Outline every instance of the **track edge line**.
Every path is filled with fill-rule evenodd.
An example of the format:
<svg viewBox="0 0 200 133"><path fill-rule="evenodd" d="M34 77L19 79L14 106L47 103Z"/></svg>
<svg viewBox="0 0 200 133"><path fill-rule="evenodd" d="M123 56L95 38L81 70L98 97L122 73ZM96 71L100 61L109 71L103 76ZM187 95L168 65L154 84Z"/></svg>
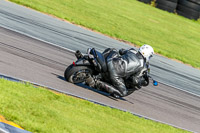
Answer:
<svg viewBox="0 0 200 133"><path fill-rule="evenodd" d="M58 90L58 89L47 86L33 82L26 80L14 77L0 73L0 78L4 78L4 79L16 82L26 82L31 84L37 86L50 90L51 90L67 95L81 99L89 101L95 104L101 105L102 106L109 107L115 109L117 109L124 112L128 112L135 116L149 120L150 120L160 123L171 126L175 128L180 129L191 132L192 132L196 133L195 132L181 127L175 126L175 125L160 121L146 116L136 113L132 112L119 108L109 105L107 105L103 103L93 100L87 99L89 98L79 96L71 93L70 92L66 92Z"/></svg>

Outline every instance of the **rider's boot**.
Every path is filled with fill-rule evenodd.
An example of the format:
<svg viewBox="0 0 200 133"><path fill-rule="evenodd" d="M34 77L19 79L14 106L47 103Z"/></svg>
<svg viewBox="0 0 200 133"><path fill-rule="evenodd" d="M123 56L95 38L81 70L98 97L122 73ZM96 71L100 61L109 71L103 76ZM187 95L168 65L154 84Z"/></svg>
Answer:
<svg viewBox="0 0 200 133"><path fill-rule="evenodd" d="M121 91L119 91L109 84L108 83L97 80L95 86L97 89L103 89L113 96L113 97L118 98L122 97L122 94L119 92Z"/></svg>
<svg viewBox="0 0 200 133"><path fill-rule="evenodd" d="M93 88L96 88L98 90L102 90L103 89L107 92L112 96L116 98L118 98L122 97L121 93L119 91L109 84L98 80L96 81L90 76L88 76L88 77L85 81L87 85Z"/></svg>

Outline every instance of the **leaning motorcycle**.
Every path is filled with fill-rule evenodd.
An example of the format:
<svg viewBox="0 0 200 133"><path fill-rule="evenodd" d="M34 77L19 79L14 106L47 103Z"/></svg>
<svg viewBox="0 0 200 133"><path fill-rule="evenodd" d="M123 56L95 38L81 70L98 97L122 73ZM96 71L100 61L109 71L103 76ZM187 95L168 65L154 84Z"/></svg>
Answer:
<svg viewBox="0 0 200 133"><path fill-rule="evenodd" d="M105 51L102 53L101 53L93 48L94 49L88 49L87 54L85 54L83 55L78 49L75 53L77 60L67 67L64 73L64 76L66 80L67 81L75 84L82 83L97 89L102 91L106 91L101 88L97 88L99 87L95 86L95 82L100 81L109 83L110 81L108 72L107 67L106 59L109 54L109 53ZM130 95L131 94L136 90L137 90L141 88L141 86L136 86L132 84L131 75L130 77L126 77L125 81L124 79L127 88L130 88L126 96ZM147 86L149 83L149 78L152 78L148 75L145 76L148 78L148 83L144 86ZM156 86L157 84L157 82L153 80L154 85ZM114 95L114 97L119 98L118 96ZM149 72L143 72L147 74ZM89 78L89 83L88 81Z"/></svg>

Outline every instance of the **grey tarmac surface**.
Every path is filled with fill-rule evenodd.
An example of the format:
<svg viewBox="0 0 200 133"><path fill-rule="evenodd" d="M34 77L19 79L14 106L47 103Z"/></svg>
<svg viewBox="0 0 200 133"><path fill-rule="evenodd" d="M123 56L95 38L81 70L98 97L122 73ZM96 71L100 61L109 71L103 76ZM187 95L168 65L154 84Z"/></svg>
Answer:
<svg viewBox="0 0 200 133"><path fill-rule="evenodd" d="M0 27L0 73L27 80L47 86L53 87L65 92L71 93L111 106L132 112L164 122L189 130L196 132L200 132L200 99L199 97L162 84L156 87L151 85L134 92L133 94L121 100L117 100L102 94L86 88L80 87L65 81L63 75L65 68L66 70L67 65L72 63L75 59L74 54L67 50L39 41L17 33Z"/></svg>
<svg viewBox="0 0 200 133"><path fill-rule="evenodd" d="M63 49L41 42L7 30L0 28L0 73L1 73L20 78L45 85L65 91L103 103L122 109L137 113L175 125L184 128L194 131L200 132L199 122L200 124L200 104L199 99L196 95L200 96L200 71L190 67L157 55L153 58L151 63L152 69L152 75L159 81L189 92L195 95L193 95L162 84L157 88L150 86L137 91L132 95L124 99L128 101L120 100L116 101L93 91L67 83L63 79L63 73L68 64L69 64L75 59L72 53ZM79 49L84 53L88 47L94 47L101 51L108 47L114 47L118 49L123 48L128 48L132 47L128 45L97 33L92 32L46 15L6 1L0 0L0 27L5 27L24 34L30 36L73 50Z"/></svg>
<svg viewBox="0 0 200 133"><path fill-rule="evenodd" d="M9 28L27 35L35 37L72 50L80 49L84 53L88 47L94 47L102 52L106 48L110 47L114 47L118 49L123 48L130 48L131 46L121 42L115 40L100 34L92 32L87 30L65 22L38 12L18 5L4 0L0 0L0 26ZM168 59L157 55L155 55L151 62L152 74L154 78L163 83L164 83L200 96L200 70L195 69L191 67Z"/></svg>

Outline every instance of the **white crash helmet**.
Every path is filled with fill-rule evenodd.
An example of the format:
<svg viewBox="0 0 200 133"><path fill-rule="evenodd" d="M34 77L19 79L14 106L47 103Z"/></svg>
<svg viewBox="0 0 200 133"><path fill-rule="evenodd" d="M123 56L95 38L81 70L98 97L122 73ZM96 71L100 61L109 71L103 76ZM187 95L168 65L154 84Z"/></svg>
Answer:
<svg viewBox="0 0 200 133"><path fill-rule="evenodd" d="M141 53L146 60L146 62L149 62L150 58L153 56L154 52L153 48L149 45L145 44L144 45L140 47L138 51Z"/></svg>

